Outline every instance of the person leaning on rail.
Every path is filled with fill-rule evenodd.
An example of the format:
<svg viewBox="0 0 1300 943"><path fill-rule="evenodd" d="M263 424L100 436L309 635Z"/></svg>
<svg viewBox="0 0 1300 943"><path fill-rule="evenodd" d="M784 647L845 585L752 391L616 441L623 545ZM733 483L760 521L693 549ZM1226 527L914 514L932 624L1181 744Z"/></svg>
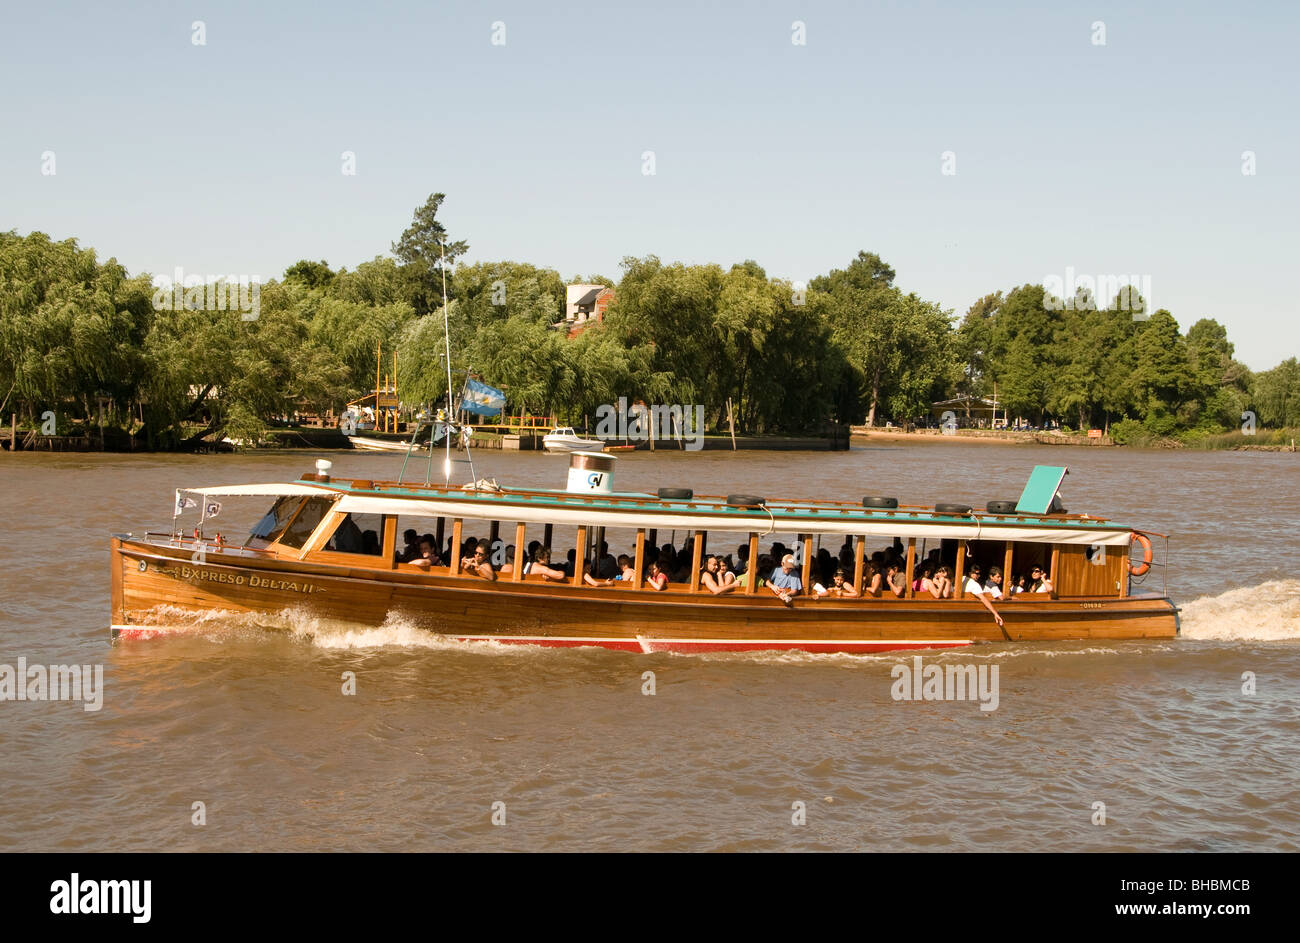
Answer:
<svg viewBox="0 0 1300 943"><path fill-rule="evenodd" d="M1004 626L1004 621L993 605L988 593L980 581L981 569L977 563L969 568L966 582L964 586L964 592L977 598L992 614L996 623L1000 627Z"/></svg>
<svg viewBox="0 0 1300 943"><path fill-rule="evenodd" d="M768 588L787 605L791 605L793 597L800 594L803 588L801 578L795 572L795 563L793 554L787 553L781 558L781 566L774 569L768 581Z"/></svg>
<svg viewBox="0 0 1300 943"><path fill-rule="evenodd" d="M496 580L497 575L489 559L490 545L488 541L484 539L478 542L472 557L461 560L461 570L462 574L477 576L490 581Z"/></svg>

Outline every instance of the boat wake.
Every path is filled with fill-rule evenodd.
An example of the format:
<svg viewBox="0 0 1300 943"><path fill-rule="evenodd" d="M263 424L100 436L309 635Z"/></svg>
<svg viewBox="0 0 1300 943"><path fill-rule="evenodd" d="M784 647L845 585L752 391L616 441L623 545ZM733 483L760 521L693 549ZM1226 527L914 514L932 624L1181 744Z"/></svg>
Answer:
<svg viewBox="0 0 1300 943"><path fill-rule="evenodd" d="M1216 596L1201 597L1184 604L1181 616L1181 633L1184 638L1202 640L1258 640L1269 641L1300 638L1300 580L1275 580L1256 586L1233 589Z"/></svg>

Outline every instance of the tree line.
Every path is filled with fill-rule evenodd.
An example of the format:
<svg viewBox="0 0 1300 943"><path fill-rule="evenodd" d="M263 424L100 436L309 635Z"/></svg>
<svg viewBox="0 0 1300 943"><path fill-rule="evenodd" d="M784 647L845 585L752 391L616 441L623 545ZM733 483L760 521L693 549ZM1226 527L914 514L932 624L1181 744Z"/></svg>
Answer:
<svg viewBox="0 0 1300 943"><path fill-rule="evenodd" d="M664 263L654 256L626 257L617 282L599 275L571 281L612 286L616 296L603 322L570 339L563 329L566 281L554 270L513 261L454 264L469 251L466 241L450 239L436 216L445 196L432 194L385 256L337 271L323 261L300 261L261 288L256 316L203 304L202 290L175 305L147 273L132 277L113 257L101 263L93 250L41 234L0 234L0 414L18 413L29 428L54 412L59 435L105 426L106 437L139 447L177 450L221 435L255 442L277 416L334 410L374 388L376 346L383 344L385 374L395 351L402 402L435 406L446 399L442 297L445 277L454 387L469 372L506 392L510 411L552 415L574 425L621 396L650 403L704 404L708 428L724 429L730 400L738 433L814 433L826 423L900 424L930 417L930 403L958 396L995 398L1010 416L1133 435L1194 437L1239 428L1246 412L1262 427L1285 427L1300 418L1300 368L1295 357L1256 375L1236 360L1224 326L1204 317L1183 334L1169 311L1145 312L1142 298L1127 287L1105 306L1082 290L1074 299L1054 299L1041 284L983 296L961 317L895 285L896 272L875 253L861 251L845 265L800 285L771 277L752 259L733 265Z"/></svg>

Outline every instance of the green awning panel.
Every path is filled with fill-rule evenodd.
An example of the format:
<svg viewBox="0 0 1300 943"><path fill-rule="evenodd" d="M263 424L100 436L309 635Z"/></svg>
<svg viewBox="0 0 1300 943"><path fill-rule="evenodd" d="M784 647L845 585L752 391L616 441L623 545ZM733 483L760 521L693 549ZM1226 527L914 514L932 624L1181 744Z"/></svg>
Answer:
<svg viewBox="0 0 1300 943"><path fill-rule="evenodd" d="M1048 513L1062 481L1068 471L1066 467L1043 466L1035 466L1018 502L1016 509L1017 513L1039 514L1040 515Z"/></svg>

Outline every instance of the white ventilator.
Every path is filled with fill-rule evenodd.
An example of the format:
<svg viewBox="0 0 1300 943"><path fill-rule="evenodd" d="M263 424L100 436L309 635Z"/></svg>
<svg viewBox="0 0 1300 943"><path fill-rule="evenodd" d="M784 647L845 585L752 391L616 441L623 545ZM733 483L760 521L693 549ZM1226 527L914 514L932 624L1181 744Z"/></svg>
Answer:
<svg viewBox="0 0 1300 943"><path fill-rule="evenodd" d="M615 456L592 452L571 452L566 491L573 493L613 494Z"/></svg>

